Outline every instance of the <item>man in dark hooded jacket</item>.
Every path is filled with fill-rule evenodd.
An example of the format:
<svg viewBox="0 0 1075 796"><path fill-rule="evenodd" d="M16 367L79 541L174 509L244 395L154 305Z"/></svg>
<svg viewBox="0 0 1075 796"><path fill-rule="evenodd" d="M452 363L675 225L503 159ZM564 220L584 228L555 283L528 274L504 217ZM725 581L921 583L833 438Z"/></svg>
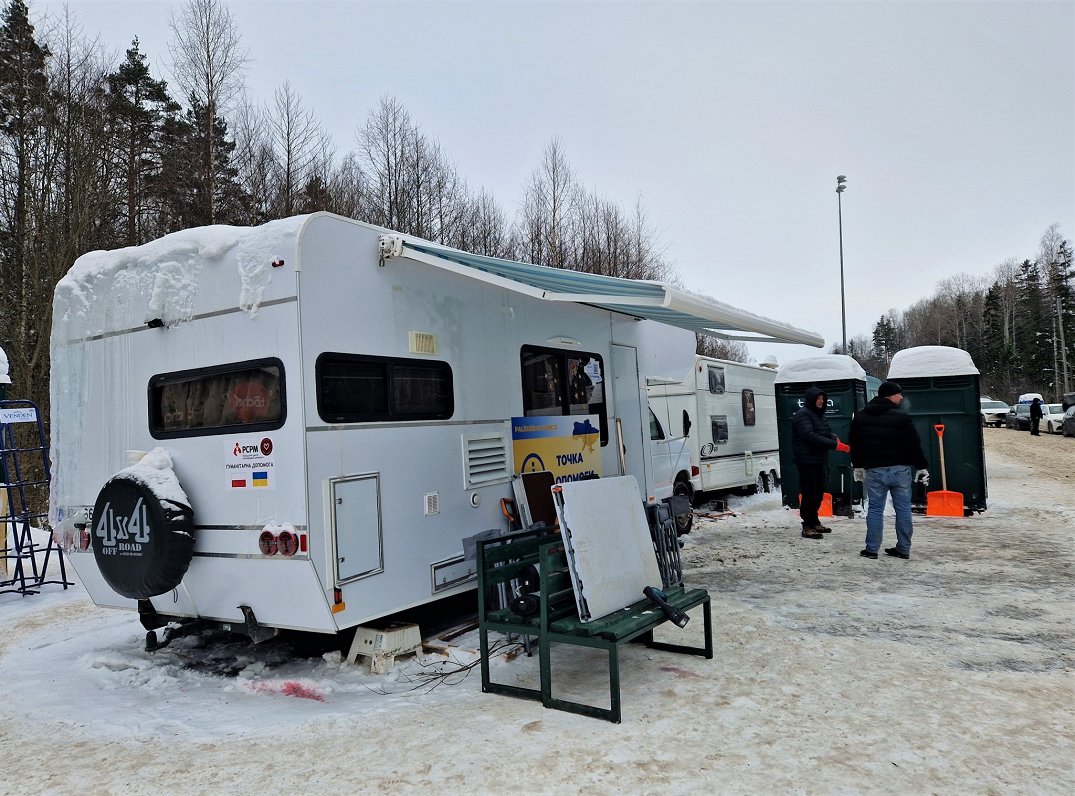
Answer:
<svg viewBox="0 0 1075 796"><path fill-rule="evenodd" d="M802 538L819 539L832 530L819 522L818 513L824 494L828 456L831 450L849 452L848 446L840 441L830 428L824 416L827 403L827 393L816 387L810 387L805 392L803 406L791 417L793 457L799 475L800 497L799 511L802 524Z"/></svg>
<svg viewBox="0 0 1075 796"><path fill-rule="evenodd" d="M1039 426L1043 415L1042 404L1041 400L1035 397L1031 403L1029 412L1030 416L1030 431L1031 435L1036 435L1040 436Z"/></svg>
<svg viewBox="0 0 1075 796"><path fill-rule="evenodd" d="M849 436L852 463L856 469L856 481L861 468L868 504L865 548L859 554L876 560L883 537L883 517L888 495L892 494L897 540L896 546L885 550L888 555L904 559L909 558L912 532L911 497L912 478L928 486L929 474L919 435L910 416L898 407L903 400L902 389L897 382L887 381L880 385L877 396L852 418Z"/></svg>

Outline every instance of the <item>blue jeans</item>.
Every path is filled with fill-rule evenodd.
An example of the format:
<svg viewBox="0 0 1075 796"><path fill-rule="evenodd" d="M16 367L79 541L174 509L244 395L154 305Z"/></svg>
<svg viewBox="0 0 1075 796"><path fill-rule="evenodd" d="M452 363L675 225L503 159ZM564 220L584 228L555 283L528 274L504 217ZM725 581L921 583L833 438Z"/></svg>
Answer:
<svg viewBox="0 0 1075 796"><path fill-rule="evenodd" d="M896 546L901 553L910 553L912 526L911 506L912 466L889 466L865 469L864 484L868 500L868 508L866 522L867 528L865 544L866 549L872 552L877 552L881 545L883 537L883 516L888 496L891 492L895 514Z"/></svg>

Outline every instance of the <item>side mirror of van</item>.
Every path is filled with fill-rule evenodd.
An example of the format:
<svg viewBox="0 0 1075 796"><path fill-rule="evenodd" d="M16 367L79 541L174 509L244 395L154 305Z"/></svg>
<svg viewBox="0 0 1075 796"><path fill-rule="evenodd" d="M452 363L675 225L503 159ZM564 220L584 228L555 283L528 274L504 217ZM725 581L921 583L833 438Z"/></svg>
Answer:
<svg viewBox="0 0 1075 796"><path fill-rule="evenodd" d="M683 425L683 436L685 437L689 436L690 430L692 425L687 410L683 410L682 414L683 420L682 427Z"/></svg>

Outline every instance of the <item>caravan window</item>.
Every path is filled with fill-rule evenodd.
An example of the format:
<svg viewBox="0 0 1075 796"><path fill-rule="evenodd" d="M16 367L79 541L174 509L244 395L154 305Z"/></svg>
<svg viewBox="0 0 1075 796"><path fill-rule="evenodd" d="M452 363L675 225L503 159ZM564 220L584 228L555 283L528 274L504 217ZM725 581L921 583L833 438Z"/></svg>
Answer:
<svg viewBox="0 0 1075 796"><path fill-rule="evenodd" d="M753 390L745 388L742 392L742 405L743 421L745 426L752 426L756 425L756 415L755 400Z"/></svg>
<svg viewBox="0 0 1075 796"><path fill-rule="evenodd" d="M725 370L723 367L710 365L708 368L708 374L709 392L716 394L723 394L725 391Z"/></svg>
<svg viewBox="0 0 1075 796"><path fill-rule="evenodd" d="M267 359L157 375L151 378L149 386L149 423L151 435L157 439L271 430L282 427L285 417L283 366L279 359Z"/></svg>
<svg viewBox="0 0 1075 796"><path fill-rule="evenodd" d="M599 415L601 445L607 444L608 437L604 391L605 385L603 361L599 355L524 345L521 352L521 367L524 416L556 415Z"/></svg>
<svg viewBox="0 0 1075 796"><path fill-rule="evenodd" d="M333 353L323 353L318 357L315 370L318 413L323 420L332 423L371 422L397 420L449 419L454 411L453 383L451 367L446 362Z"/></svg>
<svg viewBox="0 0 1075 796"><path fill-rule="evenodd" d="M729 432L728 420L726 415L721 415L717 416L711 416L711 425L712 439L714 444L722 444L728 442Z"/></svg>

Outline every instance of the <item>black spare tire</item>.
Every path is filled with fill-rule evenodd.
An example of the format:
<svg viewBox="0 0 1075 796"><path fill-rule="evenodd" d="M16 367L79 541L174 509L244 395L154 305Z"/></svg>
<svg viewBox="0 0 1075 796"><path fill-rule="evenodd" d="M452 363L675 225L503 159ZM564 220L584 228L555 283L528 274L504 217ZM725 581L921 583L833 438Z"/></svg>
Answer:
<svg viewBox="0 0 1075 796"><path fill-rule="evenodd" d="M190 507L158 496L145 484L134 478L121 473L110 480L101 490L94 506L91 537L94 556L102 576L111 588L122 596L134 599L144 599L169 592L180 583L191 561L194 544L193 512Z"/></svg>

